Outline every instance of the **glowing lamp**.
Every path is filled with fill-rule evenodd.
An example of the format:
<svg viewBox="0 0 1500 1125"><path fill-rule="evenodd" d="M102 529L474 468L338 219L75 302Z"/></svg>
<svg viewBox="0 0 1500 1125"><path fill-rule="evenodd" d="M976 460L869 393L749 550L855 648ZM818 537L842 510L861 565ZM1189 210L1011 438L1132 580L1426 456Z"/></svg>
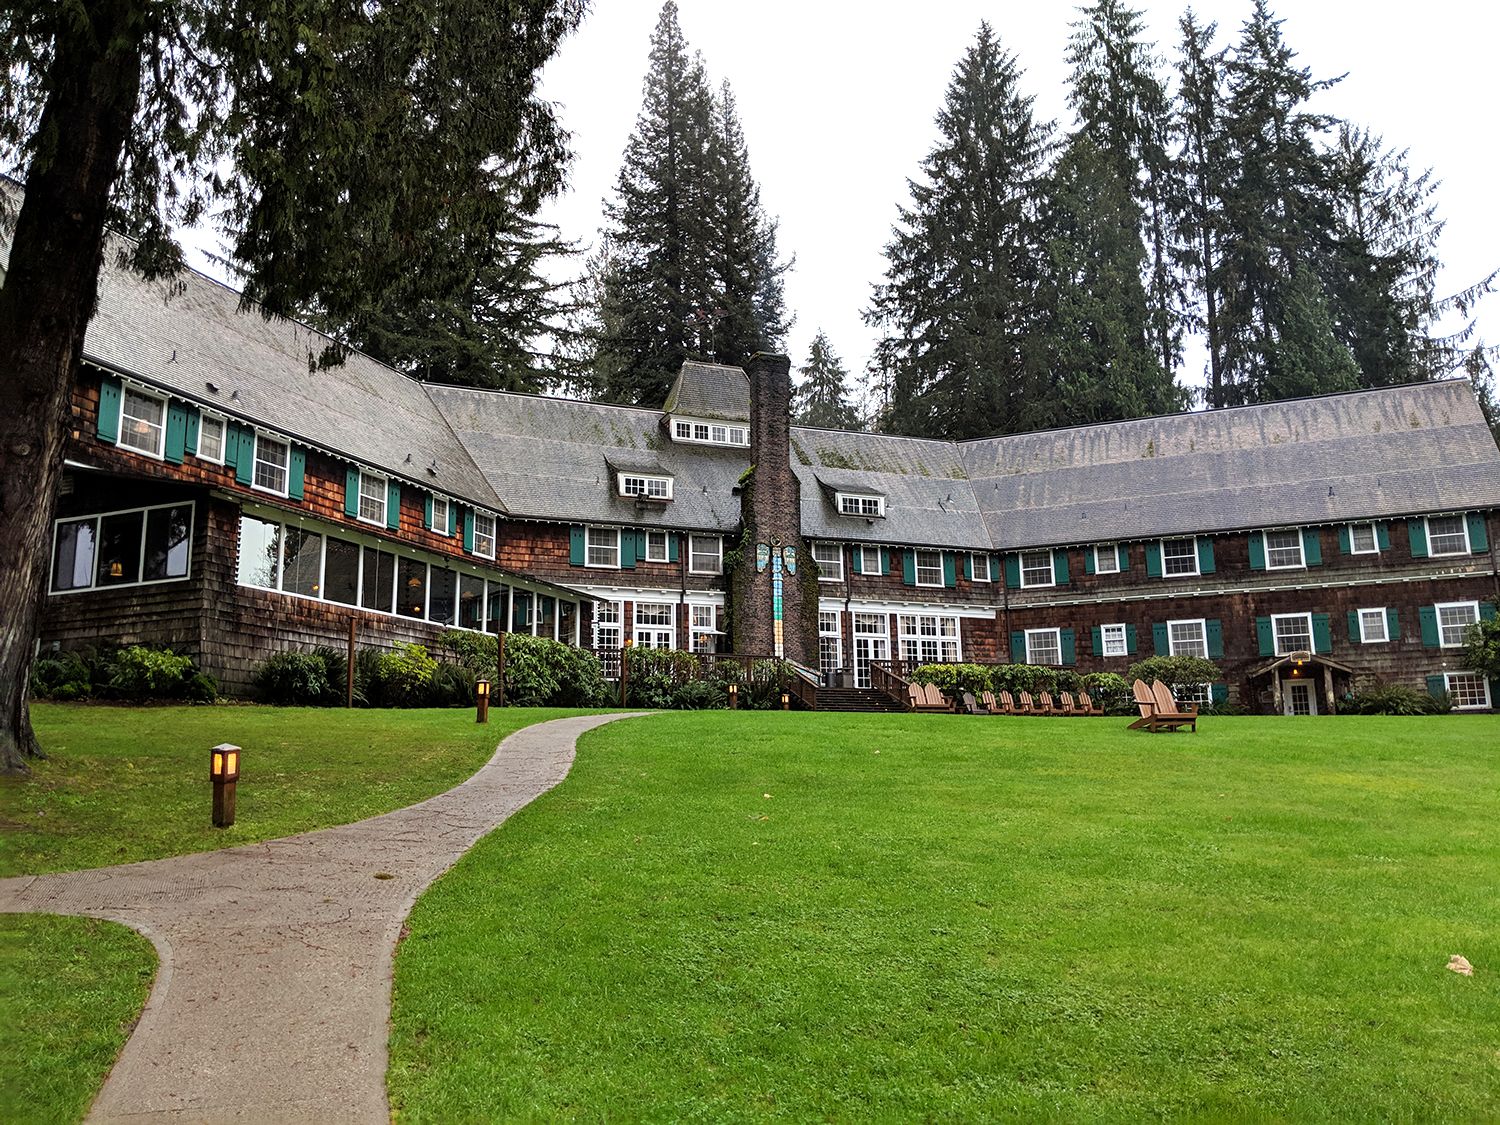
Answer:
<svg viewBox="0 0 1500 1125"><path fill-rule="evenodd" d="M486 678L478 678L475 685L476 707L476 722L480 724L487 723L489 710L491 682Z"/></svg>
<svg viewBox="0 0 1500 1125"><path fill-rule="evenodd" d="M210 752L210 779L213 791L212 808L212 822L215 827L227 827L233 825L235 818L236 789L240 771L241 747L229 744L221 744L212 748Z"/></svg>
<svg viewBox="0 0 1500 1125"><path fill-rule="evenodd" d="M123 566L120 561L116 560L111 562L109 570L110 577L117 578L123 577Z"/></svg>
<svg viewBox="0 0 1500 1125"><path fill-rule="evenodd" d="M738 683L730 682L727 687L729 703L730 709L737 709L738 705Z"/></svg>
<svg viewBox="0 0 1500 1125"><path fill-rule="evenodd" d="M789 710L789 693L783 691L780 697L782 711Z"/></svg>

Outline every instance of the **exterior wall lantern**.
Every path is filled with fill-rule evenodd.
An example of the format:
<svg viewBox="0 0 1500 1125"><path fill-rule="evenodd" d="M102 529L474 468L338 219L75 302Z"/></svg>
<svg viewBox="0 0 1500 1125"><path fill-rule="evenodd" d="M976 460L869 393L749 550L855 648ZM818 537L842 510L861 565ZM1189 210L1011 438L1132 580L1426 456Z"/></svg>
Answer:
<svg viewBox="0 0 1500 1125"><path fill-rule="evenodd" d="M490 680L486 678L479 678L476 682L475 688L476 698L476 722L480 724L488 723L490 699Z"/></svg>
<svg viewBox="0 0 1500 1125"><path fill-rule="evenodd" d="M221 744L211 749L210 778L212 785L212 824L220 828L232 826L235 821L236 788L240 770L241 747L229 744Z"/></svg>

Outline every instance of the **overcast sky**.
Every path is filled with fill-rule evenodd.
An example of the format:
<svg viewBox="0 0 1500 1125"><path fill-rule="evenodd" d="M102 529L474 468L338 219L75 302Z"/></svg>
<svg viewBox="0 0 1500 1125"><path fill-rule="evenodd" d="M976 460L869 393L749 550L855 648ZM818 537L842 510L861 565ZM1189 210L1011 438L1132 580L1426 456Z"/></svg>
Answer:
<svg viewBox="0 0 1500 1125"><path fill-rule="evenodd" d="M745 5L712 0L679 0L680 22L689 46L702 53L711 80L733 86L764 207L780 221L779 248L797 262L786 283L787 305L797 318L788 343L794 366L805 361L808 343L821 326L852 372L863 371L873 340L859 316L884 268L882 252L910 178L937 139L933 123L953 68L985 19L1024 69L1023 89L1036 96L1038 116L1064 121L1065 47L1075 5L1049 0L1026 4L936 0L918 4L842 3L829 0L765 0ZM1348 76L1314 105L1382 133L1388 145L1410 148L1413 167L1432 167L1443 182L1437 201L1447 224L1440 250L1443 294L1470 284L1500 263L1492 216L1495 207L1494 52L1500 40L1500 3L1456 0L1281 1L1285 38L1316 77ZM595 8L544 74L544 95L561 104L563 121L574 134L573 188L546 213L568 238L594 243L640 106L651 32L661 11L658 0L596 0ZM1137 0L1161 54L1175 58L1180 3ZM1222 43L1236 38L1250 0L1202 0L1195 7L1202 21L1218 21ZM1499 293L1480 307L1480 333L1500 344ZM1187 382L1202 383L1201 371L1188 370Z"/></svg>

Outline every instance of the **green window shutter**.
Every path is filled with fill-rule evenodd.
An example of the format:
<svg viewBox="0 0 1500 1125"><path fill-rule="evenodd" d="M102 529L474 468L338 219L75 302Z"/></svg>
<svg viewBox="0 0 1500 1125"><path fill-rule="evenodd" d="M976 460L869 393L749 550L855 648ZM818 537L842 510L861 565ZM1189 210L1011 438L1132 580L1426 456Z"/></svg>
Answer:
<svg viewBox="0 0 1500 1125"><path fill-rule="evenodd" d="M966 581L973 581L973 558L972 553L965 552L963 557L964 563L964 577Z"/></svg>
<svg viewBox="0 0 1500 1125"><path fill-rule="evenodd" d="M1211 685L1211 698L1214 705L1220 705L1226 703L1228 699L1228 684L1225 682L1216 682Z"/></svg>
<svg viewBox="0 0 1500 1125"><path fill-rule="evenodd" d="M1387 522L1383 522L1376 525L1377 544L1380 551L1389 551L1391 548L1390 533L1390 524Z"/></svg>
<svg viewBox="0 0 1500 1125"><path fill-rule="evenodd" d="M304 499L305 491L306 450L293 444L289 449L288 484L288 493L289 499L300 500Z"/></svg>
<svg viewBox="0 0 1500 1125"><path fill-rule="evenodd" d="M253 431L243 425L236 425L234 431L237 436L236 470L236 483L249 486L253 479L255 436Z"/></svg>
<svg viewBox="0 0 1500 1125"><path fill-rule="evenodd" d="M1496 607L1495 603L1481 602L1478 608L1480 620L1483 622L1493 621L1496 617Z"/></svg>
<svg viewBox="0 0 1500 1125"><path fill-rule="evenodd" d="M678 563L680 558L679 549L680 536L674 533L667 532L666 536L667 540L668 558L668 563Z"/></svg>
<svg viewBox="0 0 1500 1125"><path fill-rule="evenodd" d="M1096 572L1096 556L1098 549L1096 546L1085 550L1084 554L1085 570L1086 575L1094 575Z"/></svg>
<svg viewBox="0 0 1500 1125"><path fill-rule="evenodd" d="M1422 642L1424 647L1435 648L1440 646L1440 637L1435 606L1420 606L1419 615Z"/></svg>
<svg viewBox="0 0 1500 1125"><path fill-rule="evenodd" d="M1138 654L1138 635L1136 625L1132 624L1126 624L1127 654L1132 656Z"/></svg>
<svg viewBox="0 0 1500 1125"><path fill-rule="evenodd" d="M449 505L449 520L448 535L452 536L458 534L459 507L450 500Z"/></svg>
<svg viewBox="0 0 1500 1125"><path fill-rule="evenodd" d="M1408 520L1408 529L1411 553L1414 558L1428 558L1428 548L1425 521L1420 519Z"/></svg>
<svg viewBox="0 0 1500 1125"><path fill-rule="evenodd" d="M1157 578L1162 577L1162 556L1161 545L1159 541L1147 543L1145 548L1146 558L1146 566L1148 577Z"/></svg>
<svg viewBox="0 0 1500 1125"><path fill-rule="evenodd" d="M1221 620L1216 619L1208 619L1205 624L1206 632L1206 640L1209 658L1216 660L1223 659L1224 655L1223 637Z"/></svg>
<svg viewBox="0 0 1500 1125"><path fill-rule="evenodd" d="M1129 548L1126 544L1121 544L1116 547L1117 553L1119 571L1123 573L1129 571Z"/></svg>
<svg viewBox="0 0 1500 1125"><path fill-rule="evenodd" d="M882 547L880 551L882 574L887 576L891 574L892 570L891 556L889 549Z"/></svg>
<svg viewBox="0 0 1500 1125"><path fill-rule="evenodd" d="M1353 610L1349 610L1347 614L1347 632L1348 638L1351 644L1357 644L1361 643L1361 632L1359 624L1359 615L1357 611Z"/></svg>
<svg viewBox="0 0 1500 1125"><path fill-rule="evenodd" d="M357 467L351 467L346 470L346 478L344 502L344 512L346 516L357 518L359 510L359 483L360 473Z"/></svg>
<svg viewBox="0 0 1500 1125"><path fill-rule="evenodd" d="M434 505L434 497L430 494L424 495L424 527L429 530L433 530Z"/></svg>
<svg viewBox="0 0 1500 1125"><path fill-rule="evenodd" d="M1256 618L1256 627L1259 656L1273 656L1275 651L1274 636L1271 618L1268 616Z"/></svg>
<svg viewBox="0 0 1500 1125"><path fill-rule="evenodd" d="M1394 642L1400 639L1400 634L1398 614L1397 608L1391 607L1386 610L1388 636L1389 640Z"/></svg>
<svg viewBox="0 0 1500 1125"><path fill-rule="evenodd" d="M1070 574L1068 556L1066 550L1058 549L1053 552L1054 581L1059 587L1069 584Z"/></svg>
<svg viewBox="0 0 1500 1125"><path fill-rule="evenodd" d="M1265 570L1266 562L1263 532L1256 531L1252 533L1249 539L1249 565L1252 570Z"/></svg>
<svg viewBox="0 0 1500 1125"><path fill-rule="evenodd" d="M1019 588L1021 584L1020 565L1019 556L1015 554L1005 555L1004 561L1005 583L1008 588L1015 589Z"/></svg>
<svg viewBox="0 0 1500 1125"><path fill-rule="evenodd" d="M167 406L163 457L166 461L173 464L182 464L185 452L187 421L187 409L182 403L172 400Z"/></svg>
<svg viewBox="0 0 1500 1125"><path fill-rule="evenodd" d="M108 375L101 377L100 388L100 401L97 419L97 435L100 440L112 443L118 443L122 396L122 386L118 379Z"/></svg>
<svg viewBox="0 0 1500 1125"><path fill-rule="evenodd" d="M187 410L187 422L184 449L185 453L195 455L197 454L200 429L201 415L197 408L189 406Z"/></svg>
<svg viewBox="0 0 1500 1125"><path fill-rule="evenodd" d="M1025 640L1024 631L1012 631L1010 635L1010 658L1012 663L1024 663L1026 659Z"/></svg>
<svg viewBox="0 0 1500 1125"><path fill-rule="evenodd" d="M1199 559L1200 574L1211 574L1215 572L1215 559L1214 548L1212 539L1205 537L1199 537L1196 542Z"/></svg>
<svg viewBox="0 0 1500 1125"><path fill-rule="evenodd" d="M903 554L903 583L908 586L914 586L916 582L915 550L910 549L904 549Z"/></svg>
<svg viewBox="0 0 1500 1125"><path fill-rule="evenodd" d="M465 509L462 522L463 530L463 548L465 552L472 553L474 549L474 514L472 510Z"/></svg>
<svg viewBox="0 0 1500 1125"><path fill-rule="evenodd" d="M1092 653L1097 657L1103 655L1102 626L1093 626L1091 630L1091 637Z"/></svg>
<svg viewBox="0 0 1500 1125"><path fill-rule="evenodd" d="M1346 524L1339 527L1339 538L1340 550L1342 554L1347 555L1352 554L1352 547L1351 532L1349 526Z"/></svg>
<svg viewBox="0 0 1500 1125"><path fill-rule="evenodd" d="M581 526L573 526L569 528L570 552L570 564L574 566L584 566L586 557L585 552L585 528Z"/></svg>
<svg viewBox="0 0 1500 1125"><path fill-rule="evenodd" d="M1302 533L1302 538L1304 553L1304 560L1307 567L1322 566L1321 540L1320 533L1317 528L1303 528Z"/></svg>
<svg viewBox="0 0 1500 1125"><path fill-rule="evenodd" d="M1470 513L1467 517L1471 550L1474 553L1486 552L1489 548L1485 518L1482 513Z"/></svg>
<svg viewBox="0 0 1500 1125"><path fill-rule="evenodd" d="M636 529L624 528L619 530L620 552L620 566L625 569L635 569L638 557L638 545Z"/></svg>
<svg viewBox="0 0 1500 1125"><path fill-rule="evenodd" d="M1427 691L1434 699L1441 699L1446 693L1446 680L1444 675L1439 674L1426 676Z"/></svg>
<svg viewBox="0 0 1500 1125"><path fill-rule="evenodd" d="M1162 656L1170 655L1170 645L1168 627L1166 623L1160 622L1152 624L1153 638L1153 643L1155 655Z"/></svg>
<svg viewBox="0 0 1500 1125"><path fill-rule="evenodd" d="M942 562L944 585L950 588L957 587L957 570L956 559L953 552L942 552Z"/></svg>
<svg viewBox="0 0 1500 1125"><path fill-rule="evenodd" d="M851 549L851 572L855 574L862 574L862 561L863 551L860 546L856 545Z"/></svg>
<svg viewBox="0 0 1500 1125"><path fill-rule="evenodd" d="M1076 651L1076 637L1074 628L1069 627L1059 629L1061 662L1065 666L1072 666L1077 664Z"/></svg>
<svg viewBox="0 0 1500 1125"><path fill-rule="evenodd" d="M1331 653L1333 649L1331 637L1330 618L1328 614L1312 614L1314 653L1326 655Z"/></svg>
<svg viewBox="0 0 1500 1125"><path fill-rule="evenodd" d="M398 530L400 525L400 513L401 491L399 483L393 480L388 482L387 491L387 528L393 530Z"/></svg>

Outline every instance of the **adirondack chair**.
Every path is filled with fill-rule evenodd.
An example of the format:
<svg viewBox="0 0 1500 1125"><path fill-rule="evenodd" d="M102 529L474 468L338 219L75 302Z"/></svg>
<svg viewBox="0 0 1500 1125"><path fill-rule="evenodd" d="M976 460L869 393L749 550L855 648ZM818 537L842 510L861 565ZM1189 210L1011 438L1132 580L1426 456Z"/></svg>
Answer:
<svg viewBox="0 0 1500 1125"><path fill-rule="evenodd" d="M1091 716L1101 716L1105 714L1105 710L1103 706L1094 702L1089 694L1081 692L1078 697L1079 714Z"/></svg>
<svg viewBox="0 0 1500 1125"><path fill-rule="evenodd" d="M1055 716L1064 713L1056 706L1050 693L1042 692L1036 696L1036 709L1034 713L1045 716Z"/></svg>
<svg viewBox="0 0 1500 1125"><path fill-rule="evenodd" d="M1020 713L1012 695L1009 691L1002 690L999 694L1000 713L1006 715L1014 715Z"/></svg>
<svg viewBox="0 0 1500 1125"><path fill-rule="evenodd" d="M1056 713L1066 716L1076 716L1085 713L1076 707L1072 694L1068 692L1061 692L1058 697Z"/></svg>
<svg viewBox="0 0 1500 1125"><path fill-rule="evenodd" d="M918 712L950 712L954 709L952 704L935 685L910 684L908 690L911 709Z"/></svg>
<svg viewBox="0 0 1500 1125"><path fill-rule="evenodd" d="M1196 703L1179 704L1169 688L1161 680L1155 680L1152 685L1151 691L1157 707L1158 719L1164 719L1169 716L1190 720L1192 732L1196 733L1196 721L1200 706Z"/></svg>
<svg viewBox="0 0 1500 1125"><path fill-rule="evenodd" d="M1000 706L995 697L994 692L986 690L980 694L979 701L985 713L992 715L1001 714Z"/></svg>
<svg viewBox="0 0 1500 1125"><path fill-rule="evenodd" d="M1025 715L1041 715L1047 713L1042 711L1029 692L1023 691L1019 693L1019 702L1017 713Z"/></svg>
<svg viewBox="0 0 1500 1125"><path fill-rule="evenodd" d="M961 709L965 714L978 715L985 714L986 710L978 702L972 692L965 691L961 693L960 702Z"/></svg>
<svg viewBox="0 0 1500 1125"><path fill-rule="evenodd" d="M1141 729L1154 733L1174 730L1179 726L1191 724L1195 733L1196 727L1196 712L1189 714L1178 713L1168 691L1166 692L1168 707L1164 710L1152 688L1146 686L1143 681L1136 680L1133 686L1133 696L1140 712L1140 718L1130 724L1127 729Z"/></svg>

